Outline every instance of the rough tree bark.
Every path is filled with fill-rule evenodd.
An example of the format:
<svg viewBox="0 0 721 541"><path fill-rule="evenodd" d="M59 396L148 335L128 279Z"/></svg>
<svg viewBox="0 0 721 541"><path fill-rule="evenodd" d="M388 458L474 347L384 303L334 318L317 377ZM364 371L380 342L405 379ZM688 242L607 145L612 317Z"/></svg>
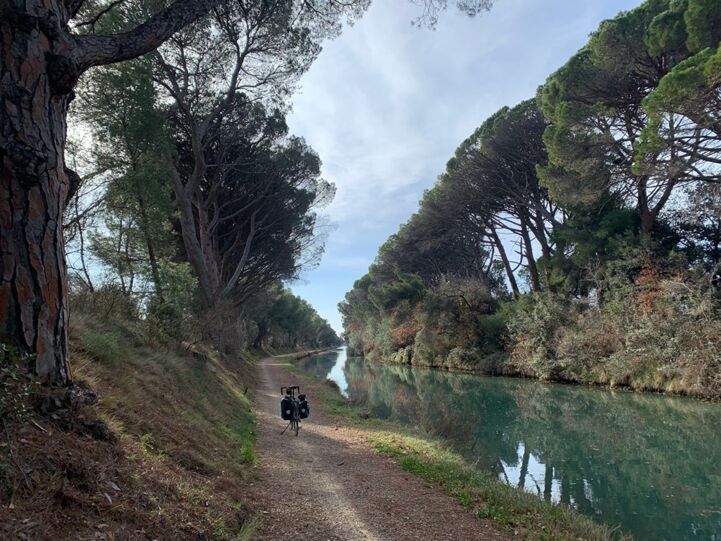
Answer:
<svg viewBox="0 0 721 541"><path fill-rule="evenodd" d="M0 20L0 151L2 155L2 181L0 185L0 256L2 260L2 280L0 284L0 341L18 348L21 354L36 354L35 371L39 376L57 383L68 383L71 378L67 355L67 290L63 238L61 228L66 199L70 191L69 177L65 170L64 157L67 109L71 96L68 88L62 88L51 74L50 59L63 54L68 45L52 38L52 17L66 18L65 6L56 1L29 0L25 13L4 4Z"/></svg>
<svg viewBox="0 0 721 541"><path fill-rule="evenodd" d="M0 342L17 348L19 353L30 360L30 367L42 380L56 384L69 384L71 380L67 343L68 301L62 227L63 212L77 175L66 169L64 159L67 108L73 96L72 91L81 73L92 66L132 59L156 48L175 32L197 19L221 0L178 0L133 30L119 35L73 35L68 28L68 22L82 5L83 0L0 0L0 158L2 162L0 189L0 258L2 262L0 288Z"/></svg>

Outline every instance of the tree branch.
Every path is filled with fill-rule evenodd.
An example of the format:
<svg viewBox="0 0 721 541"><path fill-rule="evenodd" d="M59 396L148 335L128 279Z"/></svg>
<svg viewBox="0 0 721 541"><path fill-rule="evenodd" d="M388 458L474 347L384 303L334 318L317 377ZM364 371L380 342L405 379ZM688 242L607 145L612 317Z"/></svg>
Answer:
<svg viewBox="0 0 721 541"><path fill-rule="evenodd" d="M242 256L233 274L221 293L222 297L229 295L237 283L249 257L250 253L251 244L254 238L256 231L256 215L258 211L256 211L251 215L250 231L246 241Z"/></svg>
<svg viewBox="0 0 721 541"><path fill-rule="evenodd" d="M176 0L175 2L132 30L123 33L110 35L83 35L74 37L77 47L73 56L80 73L93 66L104 65L131 59L153 51L174 34L204 15L215 6L225 0Z"/></svg>

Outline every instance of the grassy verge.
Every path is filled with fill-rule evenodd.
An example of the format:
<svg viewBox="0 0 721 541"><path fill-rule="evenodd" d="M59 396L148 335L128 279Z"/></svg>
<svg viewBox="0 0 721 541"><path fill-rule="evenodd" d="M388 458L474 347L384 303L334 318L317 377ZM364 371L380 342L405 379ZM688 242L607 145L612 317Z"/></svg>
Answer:
<svg viewBox="0 0 721 541"><path fill-rule="evenodd" d="M323 381L299 370L295 365L287 363L290 370L316 383L313 387L315 398L320 400L329 414L359 430L376 451L393 459L405 470L419 476L442 489L476 514L477 518L492 520L501 529L512 533L520 539L535 541L571 541L584 540L595 541L630 538L590 519L568 507L547 502L533 495L502 483L489 474L473 467L461 456L439 441L396 424L371 417L368 412L343 398L334 382Z"/></svg>
<svg viewBox="0 0 721 541"><path fill-rule="evenodd" d="M171 342L165 343L157 337L145 337L141 326L128 322L104 322L78 314L74 320L72 330L72 351L76 376L97 392L99 398L97 409L101 418L113 428L117 435L152 442L151 447L189 470L208 473L229 472L241 478L248 473L248 465L254 463L255 421L249 390L253 358L248 354L236 359L222 358L215 352L196 345L187 349Z"/></svg>
<svg viewBox="0 0 721 541"><path fill-rule="evenodd" d="M197 343L190 348L149 332L143 323L76 311L72 320L71 349L75 382L96 392L97 403L80 407L65 424L34 413L31 395L22 415L4 416L0 425L0 539L203 539L211 541L242 541L253 537L255 510L247 500L247 486L254 478L255 419L250 398L252 357L225 358ZM21 380L5 365L0 372L0 391L13 384L7 395L22 397ZM20 405L7 404L21 412Z"/></svg>

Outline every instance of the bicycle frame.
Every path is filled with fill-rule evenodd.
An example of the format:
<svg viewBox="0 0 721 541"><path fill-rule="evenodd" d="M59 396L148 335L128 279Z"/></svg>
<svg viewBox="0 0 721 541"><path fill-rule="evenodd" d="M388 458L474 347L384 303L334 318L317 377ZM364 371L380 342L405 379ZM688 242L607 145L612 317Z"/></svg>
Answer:
<svg viewBox="0 0 721 541"><path fill-rule="evenodd" d="M286 389L290 391L289 395L291 398L292 410L291 415L291 419L281 434L282 436L290 427L297 437L300 427L299 402L295 395L295 392L300 390L299 386L293 386L281 387L281 394L285 396L288 395L284 392Z"/></svg>

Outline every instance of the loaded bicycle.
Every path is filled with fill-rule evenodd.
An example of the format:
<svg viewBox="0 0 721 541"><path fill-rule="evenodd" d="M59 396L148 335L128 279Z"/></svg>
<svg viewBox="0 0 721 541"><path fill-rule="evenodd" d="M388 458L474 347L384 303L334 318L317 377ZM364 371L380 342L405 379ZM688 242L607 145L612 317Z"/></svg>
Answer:
<svg viewBox="0 0 721 541"><path fill-rule="evenodd" d="M308 402L305 394L300 394L300 387L296 385L281 387L281 394L283 397L281 400L281 419L288 421L288 425L282 430L281 435L285 433L289 428L297 437L300 427L301 420L308 417L310 411Z"/></svg>

